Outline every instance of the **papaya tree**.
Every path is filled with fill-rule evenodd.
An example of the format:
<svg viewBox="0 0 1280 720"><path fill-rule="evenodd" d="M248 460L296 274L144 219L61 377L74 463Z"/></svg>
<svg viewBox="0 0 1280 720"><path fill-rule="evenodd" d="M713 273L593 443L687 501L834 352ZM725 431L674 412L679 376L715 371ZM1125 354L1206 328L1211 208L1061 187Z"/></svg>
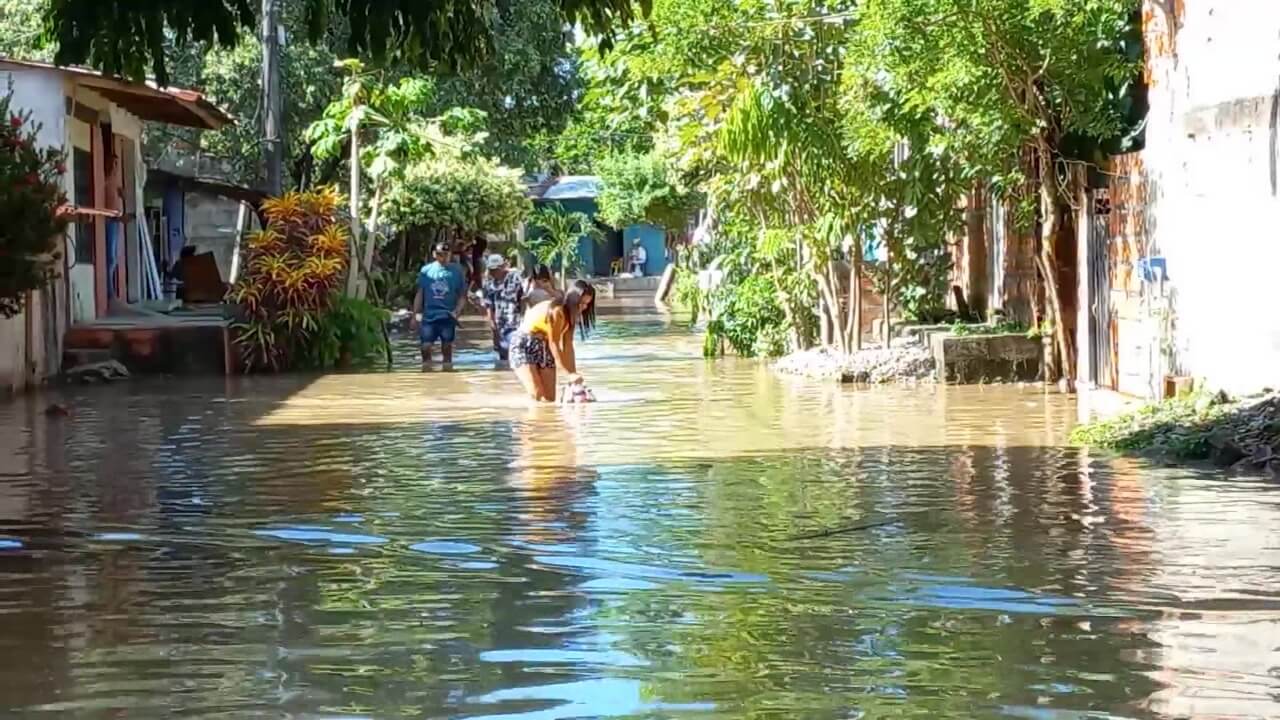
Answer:
<svg viewBox="0 0 1280 720"><path fill-rule="evenodd" d="M362 298L366 293L377 242L377 234L384 195L390 184L400 177L407 163L440 153L453 154L469 152L484 139L485 133L479 129L484 117L476 111L455 108L438 117L425 117L420 110L432 102L435 90L433 82L420 78L405 78L389 84L381 73L366 71L362 62L346 59L341 65L348 73L341 96L327 107L322 118L307 128L306 137L316 158L323 160L337 156L345 147L348 151L350 216L354 263L346 287L347 296ZM372 198L368 203L362 202L363 180L367 175L372 184Z"/></svg>

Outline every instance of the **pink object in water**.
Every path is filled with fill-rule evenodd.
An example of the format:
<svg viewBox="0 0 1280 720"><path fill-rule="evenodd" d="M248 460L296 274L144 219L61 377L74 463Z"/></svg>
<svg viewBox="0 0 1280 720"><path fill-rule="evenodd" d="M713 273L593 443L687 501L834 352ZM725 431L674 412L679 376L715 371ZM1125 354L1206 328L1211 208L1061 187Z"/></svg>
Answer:
<svg viewBox="0 0 1280 720"><path fill-rule="evenodd" d="M595 398L592 392L582 383L574 383L574 384L563 386L560 395L560 401L563 403L584 403L595 402Z"/></svg>

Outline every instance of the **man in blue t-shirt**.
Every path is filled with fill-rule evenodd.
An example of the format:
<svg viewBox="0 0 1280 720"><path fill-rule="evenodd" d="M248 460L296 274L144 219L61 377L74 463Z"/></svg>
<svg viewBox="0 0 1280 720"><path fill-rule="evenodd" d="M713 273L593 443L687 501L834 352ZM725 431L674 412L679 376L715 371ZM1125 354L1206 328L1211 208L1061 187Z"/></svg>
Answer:
<svg viewBox="0 0 1280 720"><path fill-rule="evenodd" d="M431 363L431 347L437 340L441 343L442 359L445 365L452 365L452 349L459 315L465 302L465 281L462 270L457 264L452 262L452 251L448 243L438 243L434 249L434 261L424 266L419 273L413 310L415 322L419 323L422 362Z"/></svg>

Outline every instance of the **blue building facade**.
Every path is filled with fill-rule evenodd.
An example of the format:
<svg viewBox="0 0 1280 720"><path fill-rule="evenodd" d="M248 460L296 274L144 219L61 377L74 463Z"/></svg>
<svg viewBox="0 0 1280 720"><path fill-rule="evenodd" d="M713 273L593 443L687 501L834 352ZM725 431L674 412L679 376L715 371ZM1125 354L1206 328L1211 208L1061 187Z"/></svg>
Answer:
<svg viewBox="0 0 1280 720"><path fill-rule="evenodd" d="M646 260L644 268L644 275L649 276L662 274L668 263L666 252L666 233L664 229L654 225L645 223L629 226L623 230L623 245L625 253L629 254L635 240L640 240L640 244L646 251ZM629 270L629 260L624 260L624 269Z"/></svg>
<svg viewBox="0 0 1280 720"><path fill-rule="evenodd" d="M631 225L620 232L600 222L596 221L605 239L599 242L587 237L579 238L579 250L583 271L589 276L606 277L612 275L612 264L620 260L623 272L627 271L627 257L634 239L639 238L646 251L645 275L661 275L667 264L665 245L665 233L661 228L647 224ZM599 210L597 199L602 188L601 180L595 176L564 176L555 179L544 187L531 188L530 194L535 207L559 206L566 212L581 212L593 218L597 217ZM530 227L527 231L531 237L536 237L538 229Z"/></svg>

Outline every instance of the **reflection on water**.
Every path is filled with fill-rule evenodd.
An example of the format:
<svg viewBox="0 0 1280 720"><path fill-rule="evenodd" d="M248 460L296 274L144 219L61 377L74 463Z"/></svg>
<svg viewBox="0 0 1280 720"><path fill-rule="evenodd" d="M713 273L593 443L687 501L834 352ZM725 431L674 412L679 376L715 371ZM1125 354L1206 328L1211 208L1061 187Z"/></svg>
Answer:
<svg viewBox="0 0 1280 720"><path fill-rule="evenodd" d="M1088 455L1061 445L1074 410L1069 399L1018 388L852 389L778 379L751 362L697 360L698 339L661 331L653 319L615 317L579 355L601 404L568 408L527 406L509 373L495 373L481 352L463 352L457 373L421 373L411 362L390 374L152 382L70 391L71 419L46 419L36 398L0 405L0 703L6 717L583 718L1115 717L1276 716L1280 636L1280 496L1274 488ZM872 520L878 527L808 539L797 537Z"/></svg>

